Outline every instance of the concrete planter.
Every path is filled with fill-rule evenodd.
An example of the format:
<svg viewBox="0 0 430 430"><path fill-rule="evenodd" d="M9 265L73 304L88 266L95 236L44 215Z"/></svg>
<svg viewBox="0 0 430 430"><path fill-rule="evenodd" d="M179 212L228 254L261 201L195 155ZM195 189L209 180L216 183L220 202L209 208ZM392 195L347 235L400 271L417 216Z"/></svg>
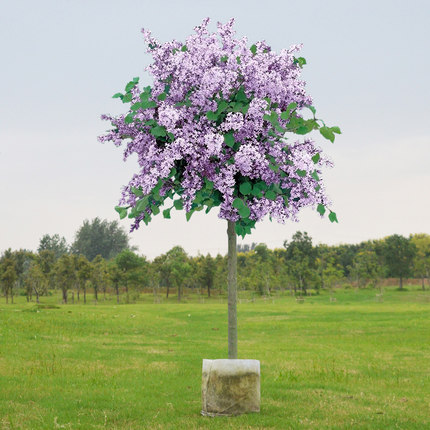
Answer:
<svg viewBox="0 0 430 430"><path fill-rule="evenodd" d="M202 415L209 416L228 416L260 411L260 363L258 360L238 359L222 359L212 360L204 359L202 370Z"/></svg>

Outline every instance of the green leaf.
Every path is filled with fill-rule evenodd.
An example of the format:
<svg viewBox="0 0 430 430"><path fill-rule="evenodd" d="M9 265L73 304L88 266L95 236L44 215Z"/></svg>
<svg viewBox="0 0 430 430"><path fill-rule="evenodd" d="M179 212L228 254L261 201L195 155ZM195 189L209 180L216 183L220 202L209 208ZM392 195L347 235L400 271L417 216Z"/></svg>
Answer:
<svg viewBox="0 0 430 430"><path fill-rule="evenodd" d="M300 126L296 129L295 133L300 135L304 135L310 132L311 130L307 129L309 128L305 126Z"/></svg>
<svg viewBox="0 0 430 430"><path fill-rule="evenodd" d="M239 56L236 57L237 64L241 64L241 60Z"/></svg>
<svg viewBox="0 0 430 430"><path fill-rule="evenodd" d="M319 181L320 179L317 172L315 170L311 175L312 178L316 180L314 181Z"/></svg>
<svg viewBox="0 0 430 430"><path fill-rule="evenodd" d="M251 213L249 208L246 205L238 209L238 211L241 217L244 218L248 218L250 214Z"/></svg>
<svg viewBox="0 0 430 430"><path fill-rule="evenodd" d="M129 93L123 96L125 97L122 98L122 102L125 103L127 103L131 101L133 96L131 95L133 94Z"/></svg>
<svg viewBox="0 0 430 430"><path fill-rule="evenodd" d="M252 184L248 182L245 182L241 184L239 188L240 193L244 194L242 195L247 195L251 193L252 189Z"/></svg>
<svg viewBox="0 0 430 430"><path fill-rule="evenodd" d="M137 209L135 210L139 213L143 212L147 207L149 202L149 196L147 195L138 201L135 208Z"/></svg>
<svg viewBox="0 0 430 430"><path fill-rule="evenodd" d="M132 123L134 118L132 114L127 115L124 119L124 121L126 124L130 124Z"/></svg>
<svg viewBox="0 0 430 430"><path fill-rule="evenodd" d="M306 105L306 106L310 111L311 109L311 111L314 115L316 114L316 110L315 107L314 107L310 105Z"/></svg>
<svg viewBox="0 0 430 430"><path fill-rule="evenodd" d="M211 121L216 121L218 119L218 115L217 113L212 111L208 111L206 114L207 118Z"/></svg>
<svg viewBox="0 0 430 430"><path fill-rule="evenodd" d="M297 169L296 172L297 175L301 177L305 177L307 173L306 170L303 170Z"/></svg>
<svg viewBox="0 0 430 430"><path fill-rule="evenodd" d="M255 55L257 51L257 48L255 44L251 46L250 51L251 51L253 55Z"/></svg>
<svg viewBox="0 0 430 430"><path fill-rule="evenodd" d="M156 126L152 128L151 129L151 134L155 137L162 137L166 136L166 131L165 127L161 126Z"/></svg>
<svg viewBox="0 0 430 430"><path fill-rule="evenodd" d="M299 57L294 59L294 64L298 64L301 69L302 67L304 67L302 66L307 64L306 59L303 57Z"/></svg>
<svg viewBox="0 0 430 430"><path fill-rule="evenodd" d="M243 200L239 198L236 198L233 202L233 207L237 209L241 209L241 208L245 207L245 204Z"/></svg>
<svg viewBox="0 0 430 430"><path fill-rule="evenodd" d="M171 208L163 210L163 216L165 219L169 219L171 218L170 214Z"/></svg>
<svg viewBox="0 0 430 430"><path fill-rule="evenodd" d="M280 114L282 120L288 120L292 111L297 108L298 104L295 102L293 102L288 105L286 110Z"/></svg>
<svg viewBox="0 0 430 430"><path fill-rule="evenodd" d="M157 107L157 103L155 101L145 100L143 102L142 100L141 107L143 109L153 108Z"/></svg>
<svg viewBox="0 0 430 430"><path fill-rule="evenodd" d="M191 217L195 210L190 210L190 211L185 213L187 222L189 221Z"/></svg>
<svg viewBox="0 0 430 430"><path fill-rule="evenodd" d="M181 49L182 52L186 52L188 49L186 45L183 45Z"/></svg>
<svg viewBox="0 0 430 430"><path fill-rule="evenodd" d="M330 129L333 133L340 134L341 134L341 131L339 127L335 126L331 127Z"/></svg>
<svg viewBox="0 0 430 430"><path fill-rule="evenodd" d="M153 215L158 215L156 214L160 213L160 210L158 206L154 205L152 207L152 211Z"/></svg>
<svg viewBox="0 0 430 430"><path fill-rule="evenodd" d="M322 136L329 140L333 143L335 139L335 136L332 130L326 126L320 128L320 132Z"/></svg>
<svg viewBox="0 0 430 430"><path fill-rule="evenodd" d="M312 158L312 162L313 160L314 164L317 164L320 159L320 153L315 154Z"/></svg>
<svg viewBox="0 0 430 430"><path fill-rule="evenodd" d="M230 133L224 134L224 141L227 146L232 147L233 147L235 142L234 137L232 132Z"/></svg>
<svg viewBox="0 0 430 430"><path fill-rule="evenodd" d="M169 132L167 134L170 140L173 141L175 140L175 137L173 133Z"/></svg>
<svg viewBox="0 0 430 430"><path fill-rule="evenodd" d="M121 93L117 93L113 95L112 98L122 98L123 96L123 94Z"/></svg>
<svg viewBox="0 0 430 430"><path fill-rule="evenodd" d="M130 108L132 111L135 111L139 109L140 107L141 109L142 104L138 102L138 103L133 104Z"/></svg>
<svg viewBox="0 0 430 430"><path fill-rule="evenodd" d="M173 202L174 203L174 207L178 210L184 209L183 208L183 201L180 199L178 199Z"/></svg>
<svg viewBox="0 0 430 430"><path fill-rule="evenodd" d="M226 55L222 57L221 57L220 61L223 62L227 62L228 60L228 56Z"/></svg>
<svg viewBox="0 0 430 430"><path fill-rule="evenodd" d="M244 90L243 86L241 86L238 91L235 97L236 101L241 102L248 102L248 99Z"/></svg>
<svg viewBox="0 0 430 430"><path fill-rule="evenodd" d="M141 197L143 196L143 192L139 189L135 187L131 187L131 190L133 194L137 197Z"/></svg>
<svg viewBox="0 0 430 430"><path fill-rule="evenodd" d="M164 92L160 94L157 98L159 101L162 101L166 99L167 94Z"/></svg>
<svg viewBox="0 0 430 430"><path fill-rule="evenodd" d="M338 220L335 212L330 211L329 218L329 219L332 223L334 222L338 223Z"/></svg>
<svg viewBox="0 0 430 430"><path fill-rule="evenodd" d="M125 88L125 91L128 92L133 88L136 86L137 82L133 80L133 81L128 82Z"/></svg>
<svg viewBox="0 0 430 430"><path fill-rule="evenodd" d="M318 203L317 210L320 214L322 217L325 214L326 210L324 206L325 205L319 204Z"/></svg>
<svg viewBox="0 0 430 430"><path fill-rule="evenodd" d="M219 114L223 112L228 106L228 103L226 101L222 100L218 105L217 114Z"/></svg>
<svg viewBox="0 0 430 430"><path fill-rule="evenodd" d="M235 228L236 234L240 236L244 236L244 230L242 226L237 222L235 224Z"/></svg>
<svg viewBox="0 0 430 430"><path fill-rule="evenodd" d="M271 190L267 190L265 193L265 197L270 200L275 200L276 198L277 197L275 192Z"/></svg>
<svg viewBox="0 0 430 430"><path fill-rule="evenodd" d="M139 77L135 77L131 80L136 84L139 82Z"/></svg>
<svg viewBox="0 0 430 430"><path fill-rule="evenodd" d="M127 208L123 207L116 206L115 209L119 214L120 215L120 219L122 219L126 217L127 215Z"/></svg>
<svg viewBox="0 0 430 430"><path fill-rule="evenodd" d="M206 190L212 191L211 190L213 189L214 185L214 183L206 178L205 179L205 186Z"/></svg>

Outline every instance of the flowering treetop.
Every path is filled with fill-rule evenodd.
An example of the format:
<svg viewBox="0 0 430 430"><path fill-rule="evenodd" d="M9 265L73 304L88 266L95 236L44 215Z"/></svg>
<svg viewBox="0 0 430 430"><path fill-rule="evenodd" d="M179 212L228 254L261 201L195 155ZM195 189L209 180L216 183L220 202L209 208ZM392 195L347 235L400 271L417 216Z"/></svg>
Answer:
<svg viewBox="0 0 430 430"><path fill-rule="evenodd" d="M233 18L225 25L218 23L217 33L210 33L207 29L209 19L205 19L183 43L175 40L161 44L146 29L142 31L154 62L147 68L154 78L153 85L140 89L137 77L127 84L124 93L116 93L114 97L129 105L128 113L114 117L105 115L101 118L111 121L113 128L98 140L111 141L118 146L125 144L124 159L134 153L138 155L139 170L123 190L120 206L116 208L122 218L128 216L135 219L132 230L138 228L141 221L148 223L168 198L173 200L171 206L163 210L163 216L170 219L171 208L185 209L188 220L194 211L220 206L219 217L236 222L236 233L244 237L266 214L283 223L289 218L296 220L298 211L305 206L315 207L324 216L328 203L320 177L322 166L331 164L322 154L320 149L306 134L318 129L325 138L334 141L335 133L340 133L339 127L328 127L316 117L311 97L305 93L305 82L300 79L301 68L306 62L303 57L295 58L294 53L300 49L300 44L276 53L263 41L249 46L246 38L234 39ZM330 211L329 217L332 222L337 221L335 212ZM301 111L309 111L310 119L305 119Z"/></svg>

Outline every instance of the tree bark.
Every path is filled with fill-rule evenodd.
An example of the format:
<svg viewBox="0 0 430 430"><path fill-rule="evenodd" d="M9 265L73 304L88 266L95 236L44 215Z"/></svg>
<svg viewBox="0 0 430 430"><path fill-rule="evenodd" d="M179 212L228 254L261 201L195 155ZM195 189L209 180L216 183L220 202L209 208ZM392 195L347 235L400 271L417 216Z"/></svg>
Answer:
<svg viewBox="0 0 430 430"><path fill-rule="evenodd" d="M403 288L403 279L401 276L399 279L399 289L402 290Z"/></svg>
<svg viewBox="0 0 430 430"><path fill-rule="evenodd" d="M228 240L228 359L237 359L237 343L238 339L237 332L237 240L235 228L235 222L228 220L228 226L227 230Z"/></svg>

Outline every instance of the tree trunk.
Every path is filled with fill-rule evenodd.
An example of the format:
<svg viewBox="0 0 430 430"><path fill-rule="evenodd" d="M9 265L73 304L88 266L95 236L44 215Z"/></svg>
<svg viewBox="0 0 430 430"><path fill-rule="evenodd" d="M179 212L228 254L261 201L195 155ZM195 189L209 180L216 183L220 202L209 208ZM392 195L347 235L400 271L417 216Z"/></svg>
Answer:
<svg viewBox="0 0 430 430"><path fill-rule="evenodd" d="M181 300L181 285L178 285L178 294L177 292L178 302L182 301Z"/></svg>
<svg viewBox="0 0 430 430"><path fill-rule="evenodd" d="M425 279L423 275L422 280L422 290L425 291L425 282L424 284Z"/></svg>
<svg viewBox="0 0 430 430"><path fill-rule="evenodd" d="M228 226L227 230L228 240L228 359L237 359L237 343L238 339L237 332L237 240L235 228L235 222L228 220Z"/></svg>
<svg viewBox="0 0 430 430"><path fill-rule="evenodd" d="M117 300L117 304L119 304L119 288L118 284L115 285Z"/></svg>
<svg viewBox="0 0 430 430"><path fill-rule="evenodd" d="M403 288L403 280L401 276L399 279L399 289L402 290Z"/></svg>
<svg viewBox="0 0 430 430"><path fill-rule="evenodd" d="M169 295L169 285L167 285L166 294L166 299L168 299Z"/></svg>
<svg viewBox="0 0 430 430"><path fill-rule="evenodd" d="M125 286L126 290L126 302L128 305L129 301L129 292L128 285L127 281Z"/></svg>
<svg viewBox="0 0 430 430"><path fill-rule="evenodd" d="M63 300L63 304L67 304L67 290L62 289L64 290L62 290Z"/></svg>
<svg viewBox="0 0 430 430"><path fill-rule="evenodd" d="M95 301L98 302L98 291L97 287L94 287Z"/></svg>
<svg viewBox="0 0 430 430"><path fill-rule="evenodd" d="M36 301L38 305L39 303L39 294L38 290L35 290L36 297Z"/></svg>
<svg viewBox="0 0 430 430"><path fill-rule="evenodd" d="M208 294L208 298L210 298L210 292L211 288L209 284L208 283L207 290Z"/></svg>

